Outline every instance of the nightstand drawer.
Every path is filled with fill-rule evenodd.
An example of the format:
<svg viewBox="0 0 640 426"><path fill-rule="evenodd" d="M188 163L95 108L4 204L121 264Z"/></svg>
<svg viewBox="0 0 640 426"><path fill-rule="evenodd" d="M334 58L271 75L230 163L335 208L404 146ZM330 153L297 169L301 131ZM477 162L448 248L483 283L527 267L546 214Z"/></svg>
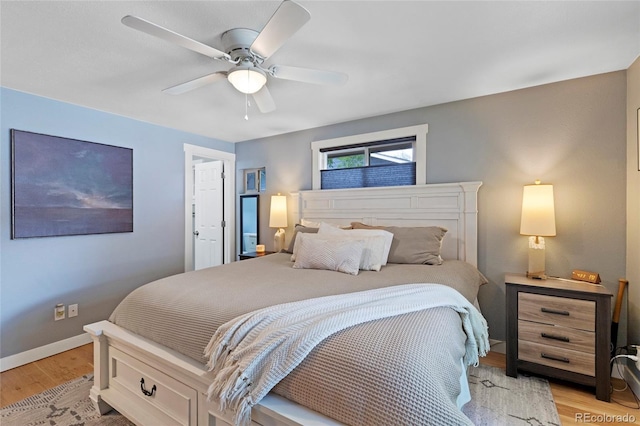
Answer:
<svg viewBox="0 0 640 426"><path fill-rule="evenodd" d="M520 320L518 326L519 339L530 342L553 346L560 348L595 354L595 333L593 332L565 327L543 324Z"/></svg>
<svg viewBox="0 0 640 426"><path fill-rule="evenodd" d="M518 358L527 361L577 373L595 377L595 354L590 354L582 352L565 349L557 348L547 345L518 340Z"/></svg>
<svg viewBox="0 0 640 426"><path fill-rule="evenodd" d="M548 324L556 325L590 331L595 331L595 302L586 300L580 300L569 298L521 292L518 295L518 319Z"/></svg>

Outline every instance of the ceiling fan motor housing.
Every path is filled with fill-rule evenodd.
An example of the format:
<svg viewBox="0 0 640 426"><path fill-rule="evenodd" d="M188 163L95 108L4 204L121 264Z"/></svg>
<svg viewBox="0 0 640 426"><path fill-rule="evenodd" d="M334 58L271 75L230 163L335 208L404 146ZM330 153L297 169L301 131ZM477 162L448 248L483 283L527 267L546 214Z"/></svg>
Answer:
<svg viewBox="0 0 640 426"><path fill-rule="evenodd" d="M221 41L225 52L230 55L232 60L239 63L244 61L248 58L252 58L251 62L254 62L254 58L262 62L262 58L259 57L251 52L250 48L253 42L259 34L257 31L245 28L236 28L224 32L221 37Z"/></svg>

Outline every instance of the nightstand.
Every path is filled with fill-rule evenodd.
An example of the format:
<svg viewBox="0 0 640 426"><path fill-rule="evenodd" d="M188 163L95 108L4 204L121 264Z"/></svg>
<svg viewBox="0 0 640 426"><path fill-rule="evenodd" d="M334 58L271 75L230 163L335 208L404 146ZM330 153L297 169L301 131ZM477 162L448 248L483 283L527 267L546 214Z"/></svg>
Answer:
<svg viewBox="0 0 640 426"><path fill-rule="evenodd" d="M243 260L250 259L267 255L275 253L276 252L270 251L266 251L262 252L248 252L239 254L239 260Z"/></svg>
<svg viewBox="0 0 640 426"><path fill-rule="evenodd" d="M610 402L610 370L611 300L612 294L603 286L583 282L555 279L540 280L527 278L524 274L506 274L507 354L506 375L517 378L518 371L525 371L595 387L596 399Z"/></svg>

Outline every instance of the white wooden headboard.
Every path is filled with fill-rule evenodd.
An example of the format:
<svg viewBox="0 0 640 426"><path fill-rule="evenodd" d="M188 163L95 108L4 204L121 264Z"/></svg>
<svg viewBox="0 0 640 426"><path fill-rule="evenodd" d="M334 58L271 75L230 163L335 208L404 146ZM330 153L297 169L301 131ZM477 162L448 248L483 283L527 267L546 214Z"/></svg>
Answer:
<svg viewBox="0 0 640 426"><path fill-rule="evenodd" d="M403 226L440 226L448 229L442 244L442 255L444 259L461 259L477 267L477 192L483 182L460 182L454 183L388 187L301 191L294 195L293 206L298 210L292 212L298 220L302 218L313 221L347 225L354 220L370 225Z"/></svg>

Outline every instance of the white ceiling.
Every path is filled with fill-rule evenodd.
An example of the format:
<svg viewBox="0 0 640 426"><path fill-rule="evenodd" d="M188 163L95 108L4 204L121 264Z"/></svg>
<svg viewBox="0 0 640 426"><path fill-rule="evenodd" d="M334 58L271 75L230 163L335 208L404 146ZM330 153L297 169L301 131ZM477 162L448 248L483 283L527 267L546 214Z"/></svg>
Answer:
<svg viewBox="0 0 640 426"><path fill-rule="evenodd" d="M263 115L252 105L246 122L244 96L224 81L178 96L163 94L161 89L219 70L228 70L229 64L206 57L126 27L119 20L127 14L135 15L214 47L221 48L220 35L227 29L243 27L261 30L281 2L277 1L4 1L0 4L1 26L1 86L227 141L235 142L548 83L627 68L640 53L640 1L584 1L496 2L474 1L299 1L311 14L311 20L265 63L343 71L350 76L346 86L326 87L270 78L268 85L278 110Z"/></svg>

